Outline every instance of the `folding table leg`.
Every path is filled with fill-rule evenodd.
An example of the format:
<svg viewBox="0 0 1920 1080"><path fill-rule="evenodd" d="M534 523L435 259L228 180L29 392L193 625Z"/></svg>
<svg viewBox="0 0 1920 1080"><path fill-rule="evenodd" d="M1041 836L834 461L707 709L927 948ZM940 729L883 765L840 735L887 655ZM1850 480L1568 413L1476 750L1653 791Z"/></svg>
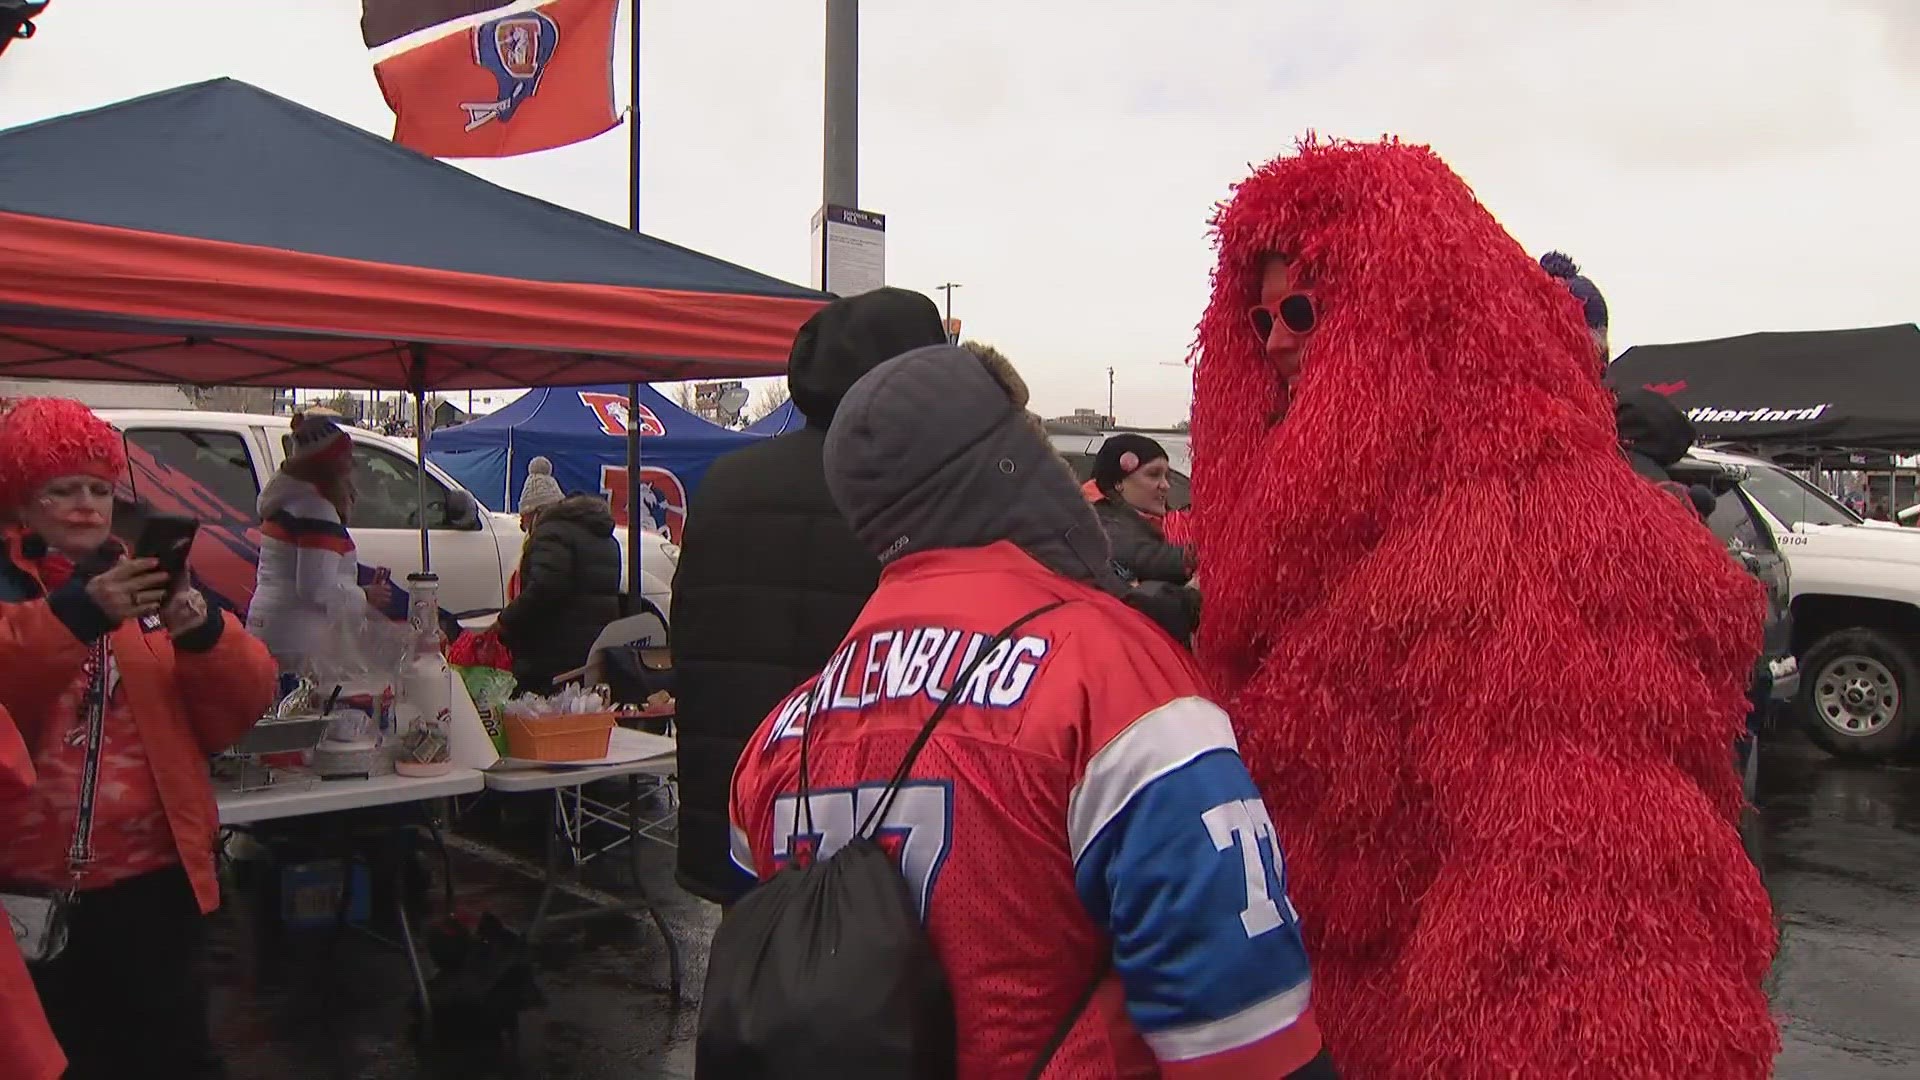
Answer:
<svg viewBox="0 0 1920 1080"><path fill-rule="evenodd" d="M556 830L565 828L565 805L560 791L555 790L554 818L550 819L543 833L544 872L542 878L542 890L533 915L525 934L526 944L531 947L544 922L556 888L558 869L558 846L555 835Z"/></svg>
<svg viewBox="0 0 1920 1080"><path fill-rule="evenodd" d="M676 939L644 883L640 847L641 835L639 819L639 778L637 774L628 774L627 822L629 829L628 843L634 888L662 936L669 961L671 999L676 1007L681 1003L682 977L682 960Z"/></svg>
<svg viewBox="0 0 1920 1080"><path fill-rule="evenodd" d="M433 1026L432 1002L406 909L406 893L404 888L398 888L395 903L403 949L409 964L421 1010L421 1033L424 1041L431 1042Z"/></svg>

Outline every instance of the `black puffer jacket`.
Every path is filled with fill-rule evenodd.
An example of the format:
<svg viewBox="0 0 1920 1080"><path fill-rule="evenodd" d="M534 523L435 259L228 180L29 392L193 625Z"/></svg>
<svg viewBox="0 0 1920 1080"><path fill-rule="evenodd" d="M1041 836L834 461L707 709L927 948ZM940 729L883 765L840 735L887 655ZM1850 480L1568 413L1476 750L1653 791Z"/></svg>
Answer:
<svg viewBox="0 0 1920 1080"><path fill-rule="evenodd" d="M809 421L806 428L727 455L712 465L693 497L674 581L671 638L675 666L682 808L677 877L682 887L713 902L728 902L749 882L730 864L727 801L734 765L752 731L785 694L823 668L877 585L879 566L843 520L826 488L822 456L826 430L842 396L862 374L895 355L945 339L938 311L928 298L906 290L884 289L833 303L814 315L797 335L789 363L789 384L796 407Z"/></svg>
<svg viewBox="0 0 1920 1080"><path fill-rule="evenodd" d="M1139 512L1111 497L1104 497L1094 503L1094 509L1108 538L1114 558L1123 575L1135 582L1160 581L1183 586L1193 575L1187 549L1170 542Z"/></svg>
<svg viewBox="0 0 1920 1080"><path fill-rule="evenodd" d="M1111 548L1116 569L1134 587L1127 598L1128 603L1147 614L1181 644L1190 644L1199 621L1200 593L1187 585L1194 572L1188 549L1170 542L1141 514L1112 497L1103 497L1092 504Z"/></svg>
<svg viewBox="0 0 1920 1080"><path fill-rule="evenodd" d="M554 676L584 665L597 634L622 613L620 586L623 555L614 534L615 522L604 499L577 494L541 512L527 541L519 567L521 591L500 616L501 639L514 655L514 674L527 689L543 692Z"/></svg>

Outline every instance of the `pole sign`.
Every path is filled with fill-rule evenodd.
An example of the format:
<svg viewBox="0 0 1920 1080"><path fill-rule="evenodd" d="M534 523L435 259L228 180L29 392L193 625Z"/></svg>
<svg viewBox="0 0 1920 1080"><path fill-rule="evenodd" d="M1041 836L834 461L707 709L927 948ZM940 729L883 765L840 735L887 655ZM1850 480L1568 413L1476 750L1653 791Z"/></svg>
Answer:
<svg viewBox="0 0 1920 1080"><path fill-rule="evenodd" d="M812 266L814 287L841 297L857 295L885 286L885 214L827 204L816 212L812 220Z"/></svg>

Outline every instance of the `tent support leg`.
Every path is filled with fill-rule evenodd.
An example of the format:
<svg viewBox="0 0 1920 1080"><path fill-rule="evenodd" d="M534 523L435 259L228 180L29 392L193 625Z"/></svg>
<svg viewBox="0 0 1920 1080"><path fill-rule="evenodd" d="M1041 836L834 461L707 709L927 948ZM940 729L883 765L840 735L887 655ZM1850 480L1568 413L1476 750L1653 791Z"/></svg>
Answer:
<svg viewBox="0 0 1920 1080"><path fill-rule="evenodd" d="M627 386L626 495L628 538L628 594L632 602L628 611L635 613L641 611L643 556L640 535L640 516L643 511L640 470L641 449L639 384L635 381Z"/></svg>
<svg viewBox="0 0 1920 1080"><path fill-rule="evenodd" d="M419 516L419 534L422 574L432 574L428 524L426 512L429 488L426 467L427 446L429 434L425 401L426 347L414 344L411 351L413 369L410 380L414 403L416 435L417 497L416 512Z"/></svg>

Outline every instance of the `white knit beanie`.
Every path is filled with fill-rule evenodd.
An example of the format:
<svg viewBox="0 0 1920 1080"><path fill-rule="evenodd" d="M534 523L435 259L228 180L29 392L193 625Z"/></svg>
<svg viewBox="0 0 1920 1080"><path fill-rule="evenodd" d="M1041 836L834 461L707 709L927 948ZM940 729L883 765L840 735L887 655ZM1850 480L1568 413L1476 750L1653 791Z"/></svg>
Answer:
<svg viewBox="0 0 1920 1080"><path fill-rule="evenodd" d="M546 456L536 456L528 463L528 474L523 484L518 505L519 512L523 514L558 503L565 498L564 492L552 474L552 464Z"/></svg>

